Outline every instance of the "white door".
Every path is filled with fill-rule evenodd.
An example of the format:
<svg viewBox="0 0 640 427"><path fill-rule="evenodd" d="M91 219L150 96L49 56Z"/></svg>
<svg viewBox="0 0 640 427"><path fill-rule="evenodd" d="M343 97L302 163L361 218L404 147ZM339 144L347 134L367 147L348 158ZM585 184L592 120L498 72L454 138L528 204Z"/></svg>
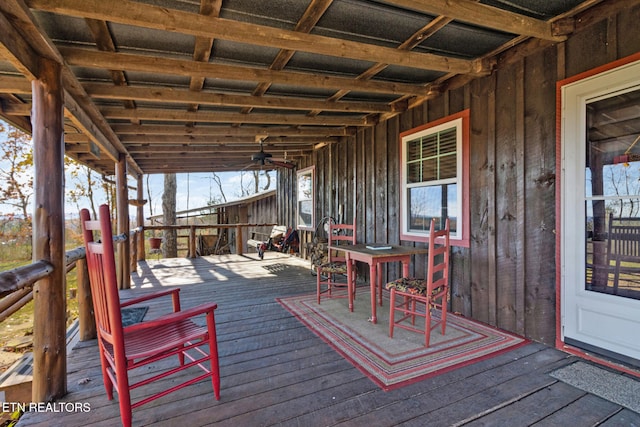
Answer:
<svg viewBox="0 0 640 427"><path fill-rule="evenodd" d="M640 60L566 85L561 88L562 101L561 120L561 233L561 276L562 280L561 307L562 339L566 343L608 354L613 354L638 364L640 359Z"/></svg>

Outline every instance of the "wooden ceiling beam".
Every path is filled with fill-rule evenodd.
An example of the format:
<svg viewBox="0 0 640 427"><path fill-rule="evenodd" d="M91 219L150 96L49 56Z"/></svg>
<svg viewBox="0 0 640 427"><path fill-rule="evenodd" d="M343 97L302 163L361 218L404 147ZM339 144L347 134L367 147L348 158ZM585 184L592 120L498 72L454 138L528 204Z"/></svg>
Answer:
<svg viewBox="0 0 640 427"><path fill-rule="evenodd" d="M195 126L177 125L158 125L148 124L142 125L114 124L112 127L115 132L121 136L128 135L189 135L196 136L200 135L229 136L246 136L255 137L256 135L271 136L314 136L331 137L350 136L355 135L356 129L352 127L311 126L307 127L271 126L267 127L255 126L230 127L228 126L213 126L199 125Z"/></svg>
<svg viewBox="0 0 640 427"><path fill-rule="evenodd" d="M481 27L489 28L518 35L522 35L557 42L566 41L566 35L555 35L551 23L532 18L512 12L500 9L471 0L385 0L385 3L431 15L440 15L452 18L452 19Z"/></svg>
<svg viewBox="0 0 640 427"><path fill-rule="evenodd" d="M199 62L151 56L122 53L100 52L90 49L61 47L60 50L69 65L107 69L117 68L124 70L191 77L196 76L237 81L252 81L256 82L267 81L277 84L324 89L341 89L345 88L351 91L356 91L402 95L427 96L431 90L429 86L383 81L362 81L351 78L300 72L268 70L261 68Z"/></svg>
<svg viewBox="0 0 640 427"><path fill-rule="evenodd" d="M329 7L333 2L333 0L311 0L303 15L295 26L294 31L308 33L312 30ZM283 70L286 65L294 55L296 51L281 49L276 56L269 68L272 70ZM260 96L264 95L271 85L271 82L260 82L253 92L253 96ZM246 114L250 112L250 108L246 108L242 112Z"/></svg>
<svg viewBox="0 0 640 427"><path fill-rule="evenodd" d="M204 111L192 112L169 109L145 109L127 110L120 108L105 108L101 110L103 116L108 119L114 119L162 121L225 123L244 123L290 125L324 125L337 126L341 125L348 126L372 126L376 124L367 117L337 116L324 116L310 117L300 114L295 115L289 114L248 114Z"/></svg>
<svg viewBox="0 0 640 427"><path fill-rule="evenodd" d="M0 78L0 93L8 94L31 95L31 82L23 77L17 77L2 75ZM0 20L2 19L2 15L0 13ZM1 41L0 44L1 47Z"/></svg>
<svg viewBox="0 0 640 427"><path fill-rule="evenodd" d="M223 155L231 151L231 154L236 153L253 153L259 151L259 147L255 146L241 145L221 146L213 144L205 145L161 145L157 146L145 145L134 145L130 144L126 146L132 155L143 153L157 154L164 153L189 152L190 153L217 153ZM307 145L289 145L285 146L269 146L267 151L271 153L277 153L282 156L286 153L287 157L294 156L298 153L303 152L310 152L313 150Z"/></svg>
<svg viewBox="0 0 640 427"><path fill-rule="evenodd" d="M0 4L0 27L4 29L0 33L0 54L10 61L14 67L29 79L35 79L38 74L38 65L40 57L48 58L62 64L62 80L65 91L65 111L71 115L78 124L82 124L83 128L89 130L100 130L90 136L104 152L111 154L117 152L124 152L123 146L99 112L76 78L65 63L56 47L46 34L42 33L32 14L20 0L3 0ZM141 169L133 161L129 161L129 168L132 173L141 174Z"/></svg>
<svg viewBox="0 0 640 427"><path fill-rule="evenodd" d="M195 39L193 56L193 60L199 62L208 62L210 58L214 42L213 37L207 37L197 36ZM200 5L200 15L210 17L218 17L222 6L222 0L201 0ZM205 77L201 76L196 77L191 77L189 87L191 91L198 92L203 89L205 81ZM199 105L195 103L189 106L189 111L197 111Z"/></svg>
<svg viewBox="0 0 640 427"><path fill-rule="evenodd" d="M22 35L6 17L4 13L0 13L0 28L3 28L0 32L0 56L7 60L22 74L30 80L35 80L39 74L39 55ZM6 13L8 4L0 5L0 11Z"/></svg>
<svg viewBox="0 0 640 427"><path fill-rule="evenodd" d="M107 22L102 20L88 19L84 19L93 36L99 50L111 52L115 52L116 48L110 31ZM109 70L110 72L113 83L117 86L126 86L128 85L125 73L121 70ZM123 103L124 107L132 109L136 108L135 102L124 98Z"/></svg>
<svg viewBox="0 0 640 427"><path fill-rule="evenodd" d="M307 110L318 109L326 111L385 113L396 111L401 108L397 103L392 106L387 104L370 102L336 102L294 97L273 97L238 95L207 92L195 92L191 90L177 89L166 87L116 86L96 83L85 84L85 89L88 94L96 98L115 100L133 100L166 103L198 104L203 105L248 107L255 108L269 108L299 110Z"/></svg>
<svg viewBox="0 0 640 427"><path fill-rule="evenodd" d="M164 164L159 166L154 164L149 165L145 165L145 170L147 174L185 173L196 173L219 172L234 172L243 171L248 172L254 170L273 170L278 169L277 167L268 165L264 166L252 165L244 165L240 164L236 165L217 165L213 163L207 166L193 167L189 165L174 165Z"/></svg>
<svg viewBox="0 0 640 427"><path fill-rule="evenodd" d="M420 44L451 22L451 18L438 17L428 23L417 31L400 45L397 49L406 51L412 49ZM377 63L357 77L360 80L371 80L374 76L378 74L389 66L385 63ZM334 101L338 101L348 94L349 90L345 89L341 89L328 99ZM429 85L431 90L429 96L435 96L441 94L436 85ZM399 112L393 112L392 114L386 113L381 113L381 119L387 120ZM408 107L408 100L401 98L394 103L402 103L403 107ZM416 98L423 102L427 100L428 96L418 96ZM312 115L321 114L320 110L311 111Z"/></svg>
<svg viewBox="0 0 640 427"><path fill-rule="evenodd" d="M123 143L129 147L133 144L141 144L164 145L178 144L185 145L210 145L219 144L256 147L259 145L255 141L255 136L193 136L171 135L123 135L121 139ZM284 147L291 145L308 144L313 144L323 142L336 142L339 137L323 137L319 136L313 137L308 136L304 137L294 136L292 137L269 137L265 143L270 145L275 144Z"/></svg>
<svg viewBox="0 0 640 427"><path fill-rule="evenodd" d="M425 53L402 51L392 48L342 39L338 39L243 22L207 16L124 0L119 0L117 8L102 0L26 0L31 8L83 18L98 19L122 24L205 37L218 38L243 43L350 59L384 63L420 69L465 74L483 74L485 71L482 62L471 61ZM522 25L529 22L525 20Z"/></svg>

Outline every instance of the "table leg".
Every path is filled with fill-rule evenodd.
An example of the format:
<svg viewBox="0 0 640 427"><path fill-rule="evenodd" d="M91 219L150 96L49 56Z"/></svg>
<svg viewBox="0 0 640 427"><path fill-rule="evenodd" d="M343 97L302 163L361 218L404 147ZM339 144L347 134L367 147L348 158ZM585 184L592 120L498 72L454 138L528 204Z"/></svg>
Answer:
<svg viewBox="0 0 640 427"><path fill-rule="evenodd" d="M376 275L377 282L378 302L381 307L383 305L382 296L382 263L375 263L377 264Z"/></svg>
<svg viewBox="0 0 640 427"><path fill-rule="evenodd" d="M353 269L352 263L347 252L346 258L347 268L347 279L348 287L347 285L348 299L348 303L350 312L353 312L354 307L353 294L355 284L352 279Z"/></svg>
<svg viewBox="0 0 640 427"><path fill-rule="evenodd" d="M377 295L376 286L377 281L376 272L376 264L371 262L370 267L370 280L371 302L371 318L369 319L373 324L377 324L376 305L376 293Z"/></svg>
<svg viewBox="0 0 640 427"><path fill-rule="evenodd" d="M409 268L410 258L407 258L402 260L403 270L403 277L405 278L409 278Z"/></svg>

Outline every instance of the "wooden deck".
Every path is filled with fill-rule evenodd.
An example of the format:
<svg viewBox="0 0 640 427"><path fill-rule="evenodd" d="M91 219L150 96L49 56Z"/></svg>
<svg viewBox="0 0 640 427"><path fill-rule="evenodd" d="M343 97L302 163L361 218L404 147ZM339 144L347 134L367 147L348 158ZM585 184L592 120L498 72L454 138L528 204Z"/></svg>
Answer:
<svg viewBox="0 0 640 427"><path fill-rule="evenodd" d="M174 426L324 426L333 425L368 426L535 425L539 426L640 425L640 414L554 379L548 372L575 362L577 358L541 344L532 343L505 354L386 393L275 302L276 298L315 291L315 277L311 275L308 262L293 257L267 252L262 262L254 254L245 256L227 255L188 259L151 260L140 265L134 277L135 288L122 292L123 299L159 287L180 286L184 308L205 300L215 300L220 307L216 310L222 388L220 401L215 401L210 382L203 381L133 411L134 426ZM68 394L62 401L90 404L90 412L31 412L24 415L18 426L112 426L120 424L117 400L108 401L104 392L95 341L77 343L68 355ZM153 305L147 314L147 319L156 316L163 308Z"/></svg>

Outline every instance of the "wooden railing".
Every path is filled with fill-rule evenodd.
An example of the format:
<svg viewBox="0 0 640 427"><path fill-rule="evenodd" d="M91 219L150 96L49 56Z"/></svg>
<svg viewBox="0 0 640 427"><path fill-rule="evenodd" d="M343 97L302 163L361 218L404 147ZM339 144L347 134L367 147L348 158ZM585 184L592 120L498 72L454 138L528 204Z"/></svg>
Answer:
<svg viewBox="0 0 640 427"><path fill-rule="evenodd" d="M33 299L33 286L35 282L50 275L53 271L53 267L49 262L43 260L0 273L0 318L0 323L13 314ZM189 229L188 257L196 257L196 231L204 229L235 229L235 245L237 254L242 254L244 245L243 229L262 227L272 227L274 223L253 224L249 223L239 224L193 225L158 226L139 227L130 231L129 236L122 234L113 237L115 242L123 242L130 241L132 272L137 268L137 261L145 259L144 240L141 245L139 239L144 239L144 230L164 230L169 229L180 230ZM84 247L79 247L66 252L66 272L69 273L76 268L79 328L80 340L87 340L95 338L96 334L91 293L86 264Z"/></svg>
<svg viewBox="0 0 640 427"><path fill-rule="evenodd" d="M237 224L196 225L176 225L154 226L145 226L143 230L153 230L157 231L168 230L189 230L188 236L178 236L181 237L188 237L188 242L187 257L192 258L197 257L196 246L197 231L207 229L235 229L235 254L242 255L245 242L243 229L262 227L273 227L276 223L264 223L260 224L246 223L239 223ZM136 239L144 235L144 231L131 236L132 240L131 249L132 247L132 260L140 260L145 259L146 254L136 254L137 248L145 246L136 244Z"/></svg>
<svg viewBox="0 0 640 427"><path fill-rule="evenodd" d="M0 273L0 322L9 317L33 299L33 284L39 280L46 277L53 272L53 267L49 262L41 260ZM75 268L77 275L77 288L79 327L80 340L86 340L95 338L95 323L93 319L93 308L90 287L85 259L85 247L79 247L66 252L66 270L67 274ZM127 240L127 235L114 236L114 242L122 242Z"/></svg>

